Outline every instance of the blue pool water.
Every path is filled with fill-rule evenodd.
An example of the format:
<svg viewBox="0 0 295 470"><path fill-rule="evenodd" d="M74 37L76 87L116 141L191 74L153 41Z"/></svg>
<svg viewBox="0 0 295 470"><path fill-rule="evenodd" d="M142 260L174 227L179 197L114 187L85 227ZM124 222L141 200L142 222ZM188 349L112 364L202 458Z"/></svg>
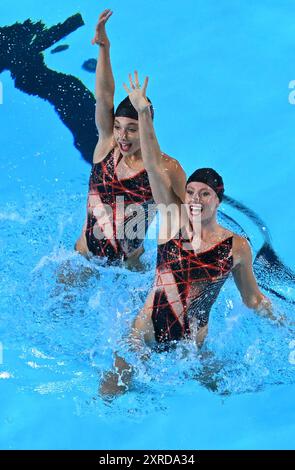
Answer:
<svg viewBox="0 0 295 470"><path fill-rule="evenodd" d="M114 347L127 354L124 335L142 305L153 279L156 249L154 224L145 245L144 271L133 272L119 266L110 268L100 261L88 261L74 252L73 246L83 224L90 167L73 141L73 133L62 121L49 102L21 90L6 67L0 74L4 100L0 107L0 164L1 168L0 245L1 276L0 295L0 400L0 449L219 449L294 448L295 416L293 401L295 389L295 357L294 328L275 325L244 307L231 279L226 284L211 314L210 330L206 346L208 358L204 366L191 343L181 345L170 354L153 354L147 364L141 365L136 357L130 357L138 371L133 390L110 404L103 402L96 393L102 372L111 366ZM295 107L288 102L289 82L295 79L294 55L295 33L292 1L186 1L183 9L176 1L120 2L115 0L99 5L93 0L56 2L42 6L31 0L18 1L15 9L8 0L3 0L0 9L0 28L29 19L43 22L48 28L77 13L81 14L85 24L43 53L48 69L77 77L91 92L94 88L94 74L82 68L83 61L96 57L97 51L90 43L98 13L106 7L115 10L108 29L112 44L112 59L116 84L116 104L125 96L121 84L133 69L150 76L149 93L155 108L155 126L162 150L179 160L188 174L198 166L212 166L224 175L227 194L255 213L262 222L240 208L225 203L219 218L230 227L248 235L255 256L267 239L280 260L283 276L274 265L258 264L260 284L269 290L276 310L294 322L294 278L283 274L295 269L293 196ZM50 50L61 44L69 45L68 49L51 55ZM1 56L6 57L1 31L0 39Z"/></svg>

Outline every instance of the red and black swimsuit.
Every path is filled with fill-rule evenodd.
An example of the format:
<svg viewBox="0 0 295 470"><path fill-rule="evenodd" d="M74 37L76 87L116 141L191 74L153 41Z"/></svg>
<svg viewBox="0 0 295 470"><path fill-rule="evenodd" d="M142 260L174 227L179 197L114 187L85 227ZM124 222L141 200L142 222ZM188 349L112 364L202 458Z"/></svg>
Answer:
<svg viewBox="0 0 295 470"><path fill-rule="evenodd" d="M198 328L207 325L211 308L217 297L221 288L233 268L232 245L233 236L231 236L206 251L195 254L193 250L185 249L184 242L189 242L182 237L181 230L178 236L158 246L157 263L157 272L154 298L152 308L152 318L156 341L162 343L183 338L190 335L190 319L194 318L197 322Z"/></svg>
<svg viewBox="0 0 295 470"><path fill-rule="evenodd" d="M116 168L123 156L119 156L116 164L114 148L104 160L93 165L90 177L87 210L86 240L89 251L97 256L106 257L111 261L125 259L133 252L142 245L147 229L155 214L155 207L147 172L143 169L130 178L118 179Z"/></svg>

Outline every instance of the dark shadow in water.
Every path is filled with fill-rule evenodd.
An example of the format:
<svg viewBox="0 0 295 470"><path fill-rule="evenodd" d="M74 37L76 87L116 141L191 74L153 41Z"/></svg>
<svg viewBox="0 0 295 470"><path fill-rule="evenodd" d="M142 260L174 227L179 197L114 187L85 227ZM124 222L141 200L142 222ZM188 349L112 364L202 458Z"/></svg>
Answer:
<svg viewBox="0 0 295 470"><path fill-rule="evenodd" d="M50 51L51 54L54 54L65 51L66 50L69 48L69 45L65 45L67 44L63 45L60 45Z"/></svg>
<svg viewBox="0 0 295 470"><path fill-rule="evenodd" d="M229 196L224 196L224 202L233 208L236 209L251 220L259 230L263 238L263 243L256 255L253 266L256 277L257 277L259 286L281 299L286 301L291 304L295 304L294 300L287 297L270 286L273 283L278 283L283 284L289 287L295 287L295 273L287 266L283 262L275 251L272 245L271 240L270 232L267 226L261 218L252 210ZM234 221L224 214L223 214L224 217Z"/></svg>
<svg viewBox="0 0 295 470"><path fill-rule="evenodd" d="M98 139L98 134L95 122L95 98L93 94L79 79L71 75L56 71L47 67L44 60L44 51L85 24L80 14L75 14L64 21L47 29L45 25L40 21L34 23L29 19L22 23L18 22L10 26L0 27L0 73L6 70L10 71L16 88L30 95L38 96L52 104L60 119L73 135L74 145L88 163L92 162L93 152Z"/></svg>

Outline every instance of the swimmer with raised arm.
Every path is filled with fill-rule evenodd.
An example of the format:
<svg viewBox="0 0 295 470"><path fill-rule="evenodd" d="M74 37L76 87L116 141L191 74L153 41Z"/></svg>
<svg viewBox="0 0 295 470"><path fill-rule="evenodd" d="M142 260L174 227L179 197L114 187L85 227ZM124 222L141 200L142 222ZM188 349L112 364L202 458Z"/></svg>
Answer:
<svg viewBox="0 0 295 470"><path fill-rule="evenodd" d="M138 114L128 96L121 102L114 113L114 95L115 87L110 58L110 42L107 35L105 26L112 14L112 10L107 9L100 15L92 43L99 45L99 54L96 71L96 123L99 133L99 140L96 146L93 157L93 165L90 177L86 220L80 237L76 243L75 249L84 255L93 255L106 258L110 261L122 260L130 262L137 260L143 251L143 242L146 231L151 220L149 209L154 203L148 175L143 163L139 129ZM159 167L166 175L172 190L181 200L184 196L185 174L179 162L160 151ZM136 206L143 219L136 223L143 228L139 234L128 236L128 227L130 232ZM153 109L151 105L151 115L153 115Z"/></svg>
<svg viewBox="0 0 295 470"><path fill-rule="evenodd" d="M216 300L222 286L231 272L246 306L274 319L271 303L259 289L253 273L251 249L246 239L217 224L217 210L223 198L224 186L222 178L217 172L210 168L197 169L188 179L185 185L185 205L173 191L167 175L160 170L161 152L154 130L150 106L146 98L148 79L140 86L137 72L135 72L135 84L130 74L130 88L124 85L129 97L139 116L139 131L143 161L148 174L154 199L159 206L162 220L159 234L156 273L154 283L143 308L135 320L131 336L134 348L138 349L141 338L150 346L165 349L177 341L186 338L194 338L197 346L201 347L207 334L210 310ZM103 395L114 395L128 389L132 374L132 369L123 358L116 356L115 363L115 371L106 374L99 391Z"/></svg>

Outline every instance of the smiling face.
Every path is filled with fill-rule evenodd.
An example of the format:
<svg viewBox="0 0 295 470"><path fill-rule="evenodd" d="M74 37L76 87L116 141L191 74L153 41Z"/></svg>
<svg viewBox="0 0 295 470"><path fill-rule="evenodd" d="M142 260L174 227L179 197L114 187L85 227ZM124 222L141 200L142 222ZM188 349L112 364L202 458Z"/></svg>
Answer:
<svg viewBox="0 0 295 470"><path fill-rule="evenodd" d="M119 147L121 152L124 156L131 155L135 154L140 148L139 129L137 120L126 117L115 117L114 124L113 132L114 138Z"/></svg>
<svg viewBox="0 0 295 470"><path fill-rule="evenodd" d="M217 209L220 203L217 195L213 189L209 186L204 183L198 182L191 182L186 186L185 202L186 208L190 221L192 221L194 217L201 213L201 220L202 222L210 220L216 217Z"/></svg>

